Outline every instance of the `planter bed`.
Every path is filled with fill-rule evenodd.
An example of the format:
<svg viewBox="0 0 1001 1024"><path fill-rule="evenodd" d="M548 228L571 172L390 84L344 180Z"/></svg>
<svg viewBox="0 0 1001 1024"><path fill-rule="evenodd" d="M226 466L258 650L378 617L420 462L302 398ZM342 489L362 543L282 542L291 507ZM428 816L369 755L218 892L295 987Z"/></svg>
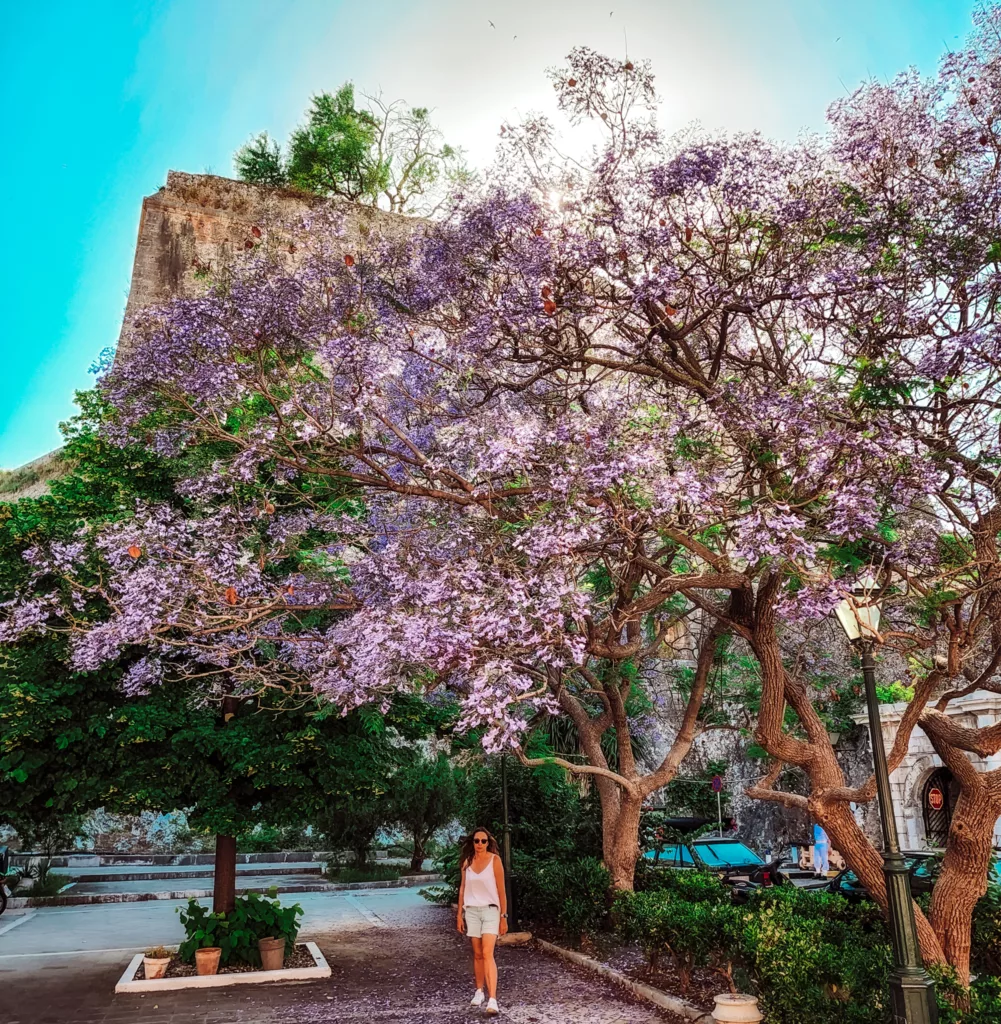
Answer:
<svg viewBox="0 0 1001 1024"><path fill-rule="evenodd" d="M198 976L194 964L186 964L178 960L175 954L168 966L166 977L150 980L145 979L142 953L136 954L115 987L115 993L156 992L176 989L220 987L233 985L322 979L330 976L331 970L315 942L297 943L281 970L264 971L246 964L235 964L221 967L219 974Z"/></svg>
<svg viewBox="0 0 1001 1024"><path fill-rule="evenodd" d="M553 946L580 954L621 976L624 980L652 988L672 998L683 1001L704 1014L710 1014L714 1005L714 996L727 990L726 981L718 973L698 967L693 971L687 994L682 994L681 979L670 957L666 954L661 957L657 968L651 969L643 952L638 946L622 942L617 936L603 931L593 938L589 937L576 949L568 944L564 938L545 929L539 929L535 937L547 940Z"/></svg>
<svg viewBox="0 0 1001 1024"><path fill-rule="evenodd" d="M670 956L666 953L660 956L657 968L651 968L644 953L639 947L623 943L614 936L602 934L594 944L590 943L582 950L602 963L631 979L685 999L708 1012L712 1011L715 995L728 991L726 980L720 975L708 969L697 968L692 972L687 993L682 995L681 978Z"/></svg>

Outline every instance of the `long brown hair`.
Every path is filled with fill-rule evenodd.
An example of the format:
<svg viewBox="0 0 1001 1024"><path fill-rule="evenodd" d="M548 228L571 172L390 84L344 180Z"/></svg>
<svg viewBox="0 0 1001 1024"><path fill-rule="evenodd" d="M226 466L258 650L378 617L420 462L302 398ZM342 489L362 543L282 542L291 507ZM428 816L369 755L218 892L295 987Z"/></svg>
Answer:
<svg viewBox="0 0 1001 1024"><path fill-rule="evenodd" d="M473 840L477 833L484 833L488 838L487 849L489 853L500 855L500 849L496 839L486 828L477 827L467 836L462 838L461 842L460 865L460 871L464 870L466 866L472 862L475 851Z"/></svg>

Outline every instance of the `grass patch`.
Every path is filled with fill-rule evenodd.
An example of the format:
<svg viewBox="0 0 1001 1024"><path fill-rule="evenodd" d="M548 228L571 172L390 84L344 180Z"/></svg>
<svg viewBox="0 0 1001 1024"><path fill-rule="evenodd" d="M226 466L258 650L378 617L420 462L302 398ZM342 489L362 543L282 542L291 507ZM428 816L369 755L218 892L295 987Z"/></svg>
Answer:
<svg viewBox="0 0 1001 1024"><path fill-rule="evenodd" d="M326 870L325 877L332 882L349 883L397 880L400 876L400 870L396 867L385 865L374 865L362 868L349 866L341 867L331 867Z"/></svg>
<svg viewBox="0 0 1001 1024"><path fill-rule="evenodd" d="M20 891L16 894L37 897L49 897L57 895L60 889L67 884L73 881L72 876L54 873L46 873L43 878L34 880L24 893Z"/></svg>

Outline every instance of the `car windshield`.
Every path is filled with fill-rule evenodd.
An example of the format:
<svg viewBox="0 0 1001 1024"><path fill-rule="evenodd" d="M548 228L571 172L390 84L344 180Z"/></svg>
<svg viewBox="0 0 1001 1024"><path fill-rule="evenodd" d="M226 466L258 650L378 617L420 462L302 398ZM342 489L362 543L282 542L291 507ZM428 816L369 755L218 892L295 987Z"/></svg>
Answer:
<svg viewBox="0 0 1001 1024"><path fill-rule="evenodd" d="M665 864L676 867L681 866L690 866L694 863L691 854L686 846L670 845L663 848L659 853L655 850L646 851L644 858L655 860L658 864Z"/></svg>
<svg viewBox="0 0 1001 1024"><path fill-rule="evenodd" d="M741 843L731 842L721 842L719 843L698 843L694 848L697 855L708 868L748 867L759 866L765 862L752 850Z"/></svg>

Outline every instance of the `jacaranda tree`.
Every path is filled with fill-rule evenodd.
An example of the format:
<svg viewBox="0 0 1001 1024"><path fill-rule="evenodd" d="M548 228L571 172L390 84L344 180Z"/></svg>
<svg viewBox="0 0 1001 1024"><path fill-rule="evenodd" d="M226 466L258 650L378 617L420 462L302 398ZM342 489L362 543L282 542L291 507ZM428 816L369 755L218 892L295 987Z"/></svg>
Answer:
<svg viewBox="0 0 1001 1024"><path fill-rule="evenodd" d="M912 658L918 691L892 756L918 721L952 757L994 738L957 732L924 704L945 685L954 693L994 675L1001 637L994 623L998 437L987 425L999 399L994 374L998 308L999 10L984 9L970 50L946 58L939 80L868 87L832 111L832 135L783 148L756 136L663 138L653 119L655 96L649 67L579 49L550 76L571 123L593 118L606 132L589 161L563 159L545 118L503 127L499 170L479 191L458 197L448 218L359 252L329 224L313 223L294 264L263 254L202 299L177 302L140 320L131 351L102 381L115 421L108 436L178 454L195 445L218 453L187 482L192 517L151 501L132 518L31 553L36 575L9 611L6 637L66 628L77 668L95 671L129 645L147 652L129 679L139 689L179 675L244 692L303 681L345 709L384 702L396 691L459 694L462 728L481 730L486 750L520 749L523 730L540 712L564 713L575 723L587 763L556 759L570 771L593 776L603 804L604 857L616 887L631 888L642 800L671 780L703 722L702 700L718 640L732 633L755 655L761 684L757 737L776 764L757 794L792 802L773 786L785 764L802 769L811 784L806 804L884 907L880 858L855 821L849 802L873 798L873 783L850 788L828 738L804 657L836 602L858 577L872 571L889 600L887 641ZM698 653L681 723L661 763L646 770L633 754L626 700L635 682L657 668L668 634L688 620ZM235 501L248 480L322 481L357 503L303 501L288 511L266 497ZM960 917L933 909L932 923L917 911L924 956L965 970ZM951 840L943 884L976 889L983 841ZM600 739L614 729L617 761L611 768Z"/></svg>

